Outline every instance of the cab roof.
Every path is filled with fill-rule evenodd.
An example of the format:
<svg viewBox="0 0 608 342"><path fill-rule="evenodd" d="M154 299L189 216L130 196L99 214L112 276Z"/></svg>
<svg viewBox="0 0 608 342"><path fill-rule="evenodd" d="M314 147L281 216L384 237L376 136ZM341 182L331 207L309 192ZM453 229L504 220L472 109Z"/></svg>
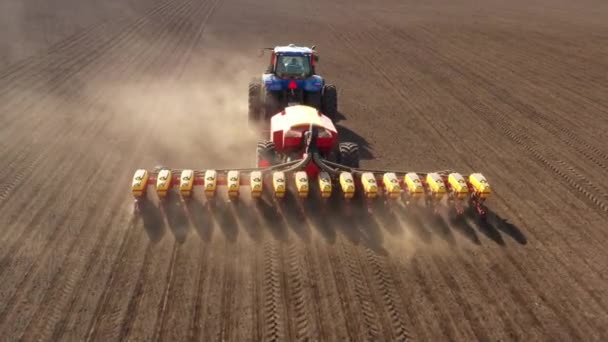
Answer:
<svg viewBox="0 0 608 342"><path fill-rule="evenodd" d="M336 128L330 118L319 113L316 108L304 105L297 105L293 106L285 107L284 113L282 112L275 115L271 118L272 131L279 130L287 130L293 128L313 125L324 128L334 132L337 132Z"/></svg>
<svg viewBox="0 0 608 342"><path fill-rule="evenodd" d="M313 50L310 48L297 46L293 44L290 44L286 46L278 46L274 48L274 52L280 54L300 54L298 55L307 54L312 54Z"/></svg>

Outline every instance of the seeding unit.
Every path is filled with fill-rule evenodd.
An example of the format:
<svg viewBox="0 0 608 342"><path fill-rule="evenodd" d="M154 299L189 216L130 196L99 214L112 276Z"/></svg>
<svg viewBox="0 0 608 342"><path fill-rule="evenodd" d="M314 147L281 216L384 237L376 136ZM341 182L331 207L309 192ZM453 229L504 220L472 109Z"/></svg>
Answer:
<svg viewBox="0 0 608 342"><path fill-rule="evenodd" d="M156 196L163 200L174 193L187 200L193 197L196 189L201 188L205 198L211 203L223 189L229 201L237 201L242 197L244 188L253 200L262 200L265 194L279 201L292 196L300 201L319 199L325 201L336 199L348 202L361 198L369 210L373 201L381 201L387 204L398 201L410 206L419 204L435 210L444 202L456 215L462 215L467 207L472 208L482 218L486 216L485 200L491 195L491 188L486 178L480 173L463 174L449 170L445 171L425 172L374 170L359 168L359 146L351 142L338 143L338 133L332 121L315 108L303 105L289 106L271 118L270 127L270 139L257 144L257 167L228 170L209 169L203 170L159 168L150 171L143 169L136 170L132 184L132 191L137 207L149 194L148 187L154 187Z"/></svg>

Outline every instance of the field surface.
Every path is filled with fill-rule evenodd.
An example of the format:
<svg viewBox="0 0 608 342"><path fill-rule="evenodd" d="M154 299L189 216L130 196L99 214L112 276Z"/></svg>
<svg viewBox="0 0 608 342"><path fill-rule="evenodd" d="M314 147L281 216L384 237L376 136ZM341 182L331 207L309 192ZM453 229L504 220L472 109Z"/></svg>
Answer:
<svg viewBox="0 0 608 342"><path fill-rule="evenodd" d="M608 4L604 1L490 1L335 0L331 1L177 0L78 1L0 0L0 334L4 340L129 341L389 340L460 341L608 341ZM316 45L321 57L318 71L339 88L341 138L360 143L365 167L421 171L453 169L463 173L484 172L495 192L488 204L491 212L486 225L470 220L455 224L419 215L380 216L361 220L300 220L292 216L270 216L245 208L220 207L212 215L200 203L186 207L174 205L135 220L129 186L134 170L162 164L177 168L249 167L253 164L256 137L246 129L247 82L265 69L268 56L258 57L258 48L290 43Z"/></svg>

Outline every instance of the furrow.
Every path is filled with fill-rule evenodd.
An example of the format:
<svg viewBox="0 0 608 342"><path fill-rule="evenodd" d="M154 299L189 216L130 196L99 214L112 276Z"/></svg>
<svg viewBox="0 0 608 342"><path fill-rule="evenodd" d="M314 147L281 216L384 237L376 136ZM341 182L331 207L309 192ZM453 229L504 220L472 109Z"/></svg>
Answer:
<svg viewBox="0 0 608 342"><path fill-rule="evenodd" d="M169 265L169 268L166 275L165 283L165 287L163 291L163 297L158 308L156 318L156 328L154 336L154 340L159 340L162 335L166 330L166 315L169 297L171 293L175 286L175 279L174 275L176 271L175 268L177 257L181 249L179 243L175 241L172 248Z"/></svg>
<svg viewBox="0 0 608 342"><path fill-rule="evenodd" d="M65 266L60 267L68 272L56 272L49 286L52 290L48 290L45 296L41 301L35 314L30 323L44 322L42 328L27 327L26 331L41 337L50 335L53 330L58 327L62 319L69 311L70 305L83 289L79 286L89 275L92 269L92 265L99 261L95 258L100 254L100 250L109 236L100 231L91 233L95 242L84 263L80 260L85 251L79 249L87 245L81 240L85 239L89 230L96 227L93 222L104 221L117 216L125 202L119 200L123 192L116 188L110 198L109 204L114 202L114 206L88 216L82 225L77 237L66 252ZM118 167L119 163L115 163L114 169L109 175L113 176ZM30 340L36 339L32 336L25 335L23 339ZM54 293L54 289L60 289L60 293ZM57 333L61 336L61 328ZM31 298L32 294L27 296Z"/></svg>
<svg viewBox="0 0 608 342"><path fill-rule="evenodd" d="M54 89L58 89L65 84L69 86L76 86L68 82L92 63L102 57L109 58L110 53L119 52L126 43L133 39L135 34L151 20L153 16L161 13L177 0L172 0L150 12L150 14L139 19L129 27L120 31L116 37L109 37L94 47L82 46L75 50L76 56L66 56L66 60L62 59L56 63L66 72L57 72L49 79L44 79L35 86L31 85L27 86L27 92L18 99L31 105L24 106L22 111L11 111L13 114L13 118L3 117L6 121L2 122L2 126L16 127L22 122L26 122L30 119L29 115L22 115L25 113L31 112L30 107L38 103L50 99L55 95L60 96L60 93L46 91L44 88L48 85L53 85ZM41 90L45 95L36 102L31 102L29 94ZM38 124L45 124L41 120ZM5 105L9 106L10 102ZM81 53L84 49L85 53Z"/></svg>
<svg viewBox="0 0 608 342"><path fill-rule="evenodd" d="M62 259L71 252L79 238L73 237L73 242L69 243L70 235L74 235L74 233L62 226L78 215L79 210L66 211L66 213L54 227L54 233L51 233L41 247L38 254L33 257L33 262L26 268L25 272L14 287L15 291L6 301L6 304L0 314L0 325L7 324L10 319L15 316L9 316L16 305L27 305L29 301L37 300L32 295L18 296L26 291L36 290L35 284L31 284L32 288L29 288L31 278L42 275L39 271L49 262L56 260L51 256L63 247L68 249L58 257ZM81 187L84 189L90 189L96 183L92 182L87 182ZM97 177L101 175L101 171L99 168L92 176ZM61 247L54 246L57 241L62 243ZM90 202L86 207L93 208ZM89 215L93 214L89 209ZM20 324L25 323L21 320ZM105 158L109 158L108 154ZM60 228L64 228L61 232ZM46 271L50 271L47 267ZM95 201L93 199L88 201Z"/></svg>
<svg viewBox="0 0 608 342"><path fill-rule="evenodd" d="M232 248L236 247L229 240L225 240L224 253L223 258L225 262L223 270L224 276L223 275L222 292L220 305L221 316L220 327L218 333L217 340L222 340L222 341L231 339L231 335L234 324L234 316L235 312L233 309L236 293L235 288L237 280L236 277L236 257L232 252Z"/></svg>
<svg viewBox="0 0 608 342"><path fill-rule="evenodd" d="M125 331L117 331L116 328L121 326L120 322L122 319L122 311L120 307L116 307L112 308L113 304L111 302L112 299L110 290L116 286L117 279L114 275L120 276L124 272L123 267L127 266L123 260L128 253L137 253L142 244L136 244L138 236L134 230L136 221L129 226L129 230L123 241L119 250L106 285L100 297L88 329L87 340L96 339L98 335L102 335L124 333ZM148 67L154 58L159 58L159 56L150 53L146 54L142 50L142 54L146 59L140 63L140 67ZM107 322L113 322L114 332L110 331L100 331L100 324L104 324ZM147 134L152 135L153 131L153 122L147 120L148 129L144 130ZM144 253L144 264L146 257L150 250L150 244L147 244ZM141 148L145 142L145 137L142 137L138 146ZM156 38L159 40L164 37L162 35ZM120 284L121 287L125 287L125 284ZM133 308L129 306L128 310ZM147 21L142 19L144 23Z"/></svg>
<svg viewBox="0 0 608 342"><path fill-rule="evenodd" d="M209 252L210 248L204 244L201 247L200 254L198 260L199 266L196 275L195 291L196 292L192 317L190 325L190 331L189 340L193 342L201 340L201 325L203 313L204 301L204 286L208 281L209 273L210 275L208 262L209 258Z"/></svg>

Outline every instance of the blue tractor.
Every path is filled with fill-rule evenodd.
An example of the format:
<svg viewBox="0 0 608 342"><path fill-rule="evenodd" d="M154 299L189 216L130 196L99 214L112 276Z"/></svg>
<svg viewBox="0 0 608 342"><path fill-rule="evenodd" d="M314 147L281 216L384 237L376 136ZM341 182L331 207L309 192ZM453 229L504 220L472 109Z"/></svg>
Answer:
<svg viewBox="0 0 608 342"><path fill-rule="evenodd" d="M315 67L319 59L314 46L310 48L297 46L293 44L266 49L272 51L269 67L260 79L256 78L249 83L249 106L248 115L250 123L266 122L271 117L285 108L294 105L307 105L315 108L334 121L337 113L337 91L334 85L326 84L324 78L316 74Z"/></svg>

